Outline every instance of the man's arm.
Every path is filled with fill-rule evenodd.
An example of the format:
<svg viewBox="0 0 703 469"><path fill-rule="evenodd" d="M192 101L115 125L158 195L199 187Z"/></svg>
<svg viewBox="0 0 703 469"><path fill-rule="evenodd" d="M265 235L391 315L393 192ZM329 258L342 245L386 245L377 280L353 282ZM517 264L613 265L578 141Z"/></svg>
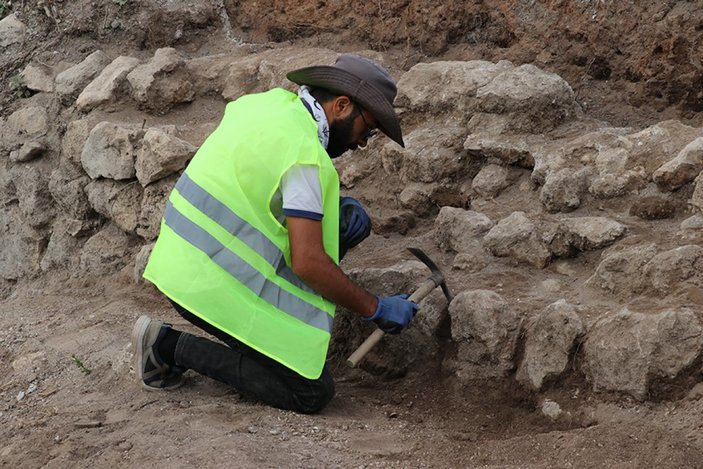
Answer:
<svg viewBox="0 0 703 469"><path fill-rule="evenodd" d="M357 285L347 277L344 273L324 251L321 221L297 217L286 217L291 249L292 271L314 290L334 303L359 313L365 317L371 317L377 309L378 303L376 296Z"/></svg>

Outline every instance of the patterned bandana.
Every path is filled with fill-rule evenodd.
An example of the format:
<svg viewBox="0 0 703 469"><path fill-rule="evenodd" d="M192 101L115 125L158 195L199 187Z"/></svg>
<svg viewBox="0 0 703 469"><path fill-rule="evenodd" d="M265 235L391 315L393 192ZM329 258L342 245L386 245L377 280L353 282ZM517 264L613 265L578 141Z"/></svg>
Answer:
<svg viewBox="0 0 703 469"><path fill-rule="evenodd" d="M322 107L310 92L310 88L307 86L301 86L298 92L298 94L303 103L312 115L318 126L318 137L321 144L327 150L329 139L329 125L323 108Z"/></svg>

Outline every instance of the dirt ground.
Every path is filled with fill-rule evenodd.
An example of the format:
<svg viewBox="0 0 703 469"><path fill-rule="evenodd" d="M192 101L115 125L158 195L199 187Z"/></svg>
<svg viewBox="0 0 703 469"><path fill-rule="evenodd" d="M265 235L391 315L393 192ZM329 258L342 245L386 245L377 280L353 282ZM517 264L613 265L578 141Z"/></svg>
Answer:
<svg viewBox="0 0 703 469"><path fill-rule="evenodd" d="M453 347L447 338L440 355L413 366L395 379L362 370L348 370L338 359L330 362L337 384L337 397L321 414L310 416L272 409L245 399L221 384L190 372L182 389L160 393L144 392L135 380L128 336L138 315L148 314L192 331L152 286L133 283L131 264L111 278L80 278L73 273L53 272L37 279L20 280L0 306L0 466L9 468L114 466L119 467L401 467L580 468L703 467L703 390L700 370L689 373L686 383L675 383L647 402L590 392L583 376L575 374L537 397L507 382L458 382L442 363ZM171 46L194 56L223 52L242 40L254 51L276 43L321 46L340 51L370 49L384 52L393 71L403 71L420 61L485 59L532 63L561 75L571 84L589 115L620 125L641 127L673 117L695 126L703 125L703 76L700 63L703 29L701 2L648 3L596 1L485 1L463 2L396 1L363 3L224 0L218 9L180 16L168 9L173 2L153 2L140 8L134 2L114 0L90 7L88 2L45 2L56 7L48 13L37 2L14 2L13 7L36 32L34 42L11 56L3 55L0 76L4 84L32 58L49 62L74 61L99 47L115 57L123 53L150 56L156 47ZM343 267L386 266L406 256L398 246L426 243L431 220L422 221L407 234L372 235L364 252L352 252ZM545 291L528 291L541 280L517 268L509 276L501 272L483 278L485 287L525 289L527 298L546 298ZM0 93L0 111L4 116L22 104L11 89ZM555 421L541 412L546 399L559 402L564 413ZM201 103L187 119L209 121L218 113ZM364 197L382 182L371 177L354 190ZM451 258L433 252L440 266L451 265ZM593 267L595 256L582 258L584 272ZM569 294L573 300L590 294L575 287ZM670 235L662 221L661 243ZM461 284L461 274L453 271L451 281Z"/></svg>

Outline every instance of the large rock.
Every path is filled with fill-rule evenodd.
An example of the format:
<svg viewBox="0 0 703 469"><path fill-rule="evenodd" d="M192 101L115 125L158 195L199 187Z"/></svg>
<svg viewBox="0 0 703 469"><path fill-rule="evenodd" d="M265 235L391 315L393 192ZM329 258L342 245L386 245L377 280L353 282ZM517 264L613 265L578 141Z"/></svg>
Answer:
<svg viewBox="0 0 703 469"><path fill-rule="evenodd" d="M684 283L688 285L703 286L703 247L696 245L685 245L660 253L653 257L649 263L645 266L644 273L646 277L650 279L652 285L657 292L665 295L673 291Z"/></svg>
<svg viewBox="0 0 703 469"><path fill-rule="evenodd" d="M689 309L681 308L666 310L656 314L645 314L631 311L625 308L615 314L609 315L597 321L591 328L585 343L585 365L587 373L595 391L615 391L627 393L638 399L647 399L650 387L655 380L670 380L691 366L700 356L703 351L703 329L695 313Z"/></svg>
<svg viewBox="0 0 703 469"><path fill-rule="evenodd" d="M109 57L102 51L98 50L89 55L81 62L58 74L55 79L55 91L61 95L73 95L87 86L110 62Z"/></svg>
<svg viewBox="0 0 703 469"><path fill-rule="evenodd" d="M159 128L150 128L144 135L141 148L137 152L135 167L137 180L144 186L181 170L197 151L196 147L185 141L178 138Z"/></svg>
<svg viewBox="0 0 703 469"><path fill-rule="evenodd" d="M9 116L2 130L2 139L0 146L8 150L12 150L18 148L23 144L32 141L42 142L49 131L49 124L50 120L48 112L46 108L35 105L31 105L20 108Z"/></svg>
<svg viewBox="0 0 703 469"><path fill-rule="evenodd" d="M600 262L593 275L588 279L587 284L596 286L614 294L627 296L640 294L648 285L647 278L642 274L645 267L659 251L653 242L633 245L615 246L602 253Z"/></svg>
<svg viewBox="0 0 703 469"><path fill-rule="evenodd" d="M107 275L115 273L129 263L133 258L134 254L139 248L134 242L134 240L114 224L108 224L107 226L87 240L80 252L79 263L79 269L85 275Z"/></svg>
<svg viewBox="0 0 703 469"><path fill-rule="evenodd" d="M137 66L126 76L132 88L132 95L134 99L148 109L164 114L176 104L193 101L195 94L193 86L184 72L185 67L183 59L174 48L161 48L156 51L153 58L145 64Z"/></svg>
<svg viewBox="0 0 703 469"><path fill-rule="evenodd" d="M488 164L483 166L473 179L471 185L472 191L478 195L487 198L493 198L499 195L501 191L511 185L513 177L509 168L500 165L492 164Z"/></svg>
<svg viewBox="0 0 703 469"><path fill-rule="evenodd" d="M16 195L19 202L19 206L24 217L24 222L35 228L40 228L44 226L53 219L55 211L53 201L49 193L48 186L48 175L45 168L40 167L33 165L17 165L12 168L10 172L14 184L16 188Z"/></svg>
<svg viewBox="0 0 703 469"><path fill-rule="evenodd" d="M700 174L703 169L703 137L699 137L691 142L672 160L666 163L654 172L653 179L662 190L674 190L694 180Z"/></svg>
<svg viewBox="0 0 703 469"><path fill-rule="evenodd" d="M51 235L46 249L41 260L40 266L42 271L45 272L57 268L63 268L73 270L78 266L78 257L76 254L84 242L71 234L76 220L72 220L61 218L57 218L51 229Z"/></svg>
<svg viewBox="0 0 703 469"><path fill-rule="evenodd" d="M562 299L550 305L536 316L527 329L524 356L516 375L517 380L536 390L540 390L547 381L556 379L569 369L569 359L577 339L585 333L585 328L574 307Z"/></svg>
<svg viewBox="0 0 703 469"><path fill-rule="evenodd" d="M285 78L286 74L292 70L313 65L332 65L338 56L336 52L328 49L308 48L286 48L266 51L234 60L230 65L222 95L225 100L231 101L245 94L267 90L274 87L281 87L292 89L295 85Z"/></svg>
<svg viewBox="0 0 703 469"><path fill-rule="evenodd" d="M703 172L695 179L695 187L689 203L699 214L703 212Z"/></svg>
<svg viewBox="0 0 703 469"><path fill-rule="evenodd" d="M535 158L533 154L534 149L537 145L529 143L530 137L519 136L511 138L511 135L497 135L503 131L500 125L498 130L488 131L473 132L467 136L463 146L468 152L470 156L479 156L485 158L494 158L507 165L516 165L522 167L532 169L535 165ZM477 125L473 117L469 123L469 127L471 131L472 124Z"/></svg>
<svg viewBox="0 0 703 469"><path fill-rule="evenodd" d="M568 257L578 252L600 249L609 246L626 233L627 229L624 225L605 217L575 217L562 219L558 224L555 231L547 230L543 238L548 244L550 250L556 257Z"/></svg>
<svg viewBox="0 0 703 469"><path fill-rule="evenodd" d="M457 358L458 374L462 377L479 379L503 377L514 368L513 359L521 321L517 314L511 309L509 303L496 293L488 290L473 290L460 292L453 300L449 306L451 321L451 337L458 347Z"/></svg>
<svg viewBox="0 0 703 469"><path fill-rule="evenodd" d="M523 262L539 268L544 268L551 259L551 254L542 241L535 225L523 212L515 212L500 221L484 236L484 245L490 250L493 255L500 257L510 257L519 262Z"/></svg>
<svg viewBox="0 0 703 469"><path fill-rule="evenodd" d="M136 230L141 208L142 190L139 185L132 183L124 183L106 179L92 181L86 186L85 190L88 196L89 201L94 210L112 221L123 230L130 233Z"/></svg>
<svg viewBox="0 0 703 469"><path fill-rule="evenodd" d="M572 211L579 207L583 196L587 191L589 179L591 172L590 168L582 168L578 170L568 168L564 168L559 171L551 173L547 176L539 195L540 201L549 212L567 212Z"/></svg>
<svg viewBox="0 0 703 469"><path fill-rule="evenodd" d="M429 272L427 267L423 263L416 260L407 260L389 267L381 268L373 268L353 269L349 271L349 276L357 283L377 295L384 296L389 296L401 293L405 293L409 294L416 289L418 285L429 277Z"/></svg>
<svg viewBox="0 0 703 469"><path fill-rule="evenodd" d="M491 114L509 114L511 118L509 128L516 133L538 133L550 130L576 117L579 109L573 91L566 81L556 74L545 72L531 64L527 64L500 72L487 84L476 90L479 111Z"/></svg>
<svg viewBox="0 0 703 469"><path fill-rule="evenodd" d="M69 160L63 160L60 164L51 174L48 187L51 195L63 212L63 214L78 219L86 218L90 212L91 208L84 190L85 186L90 182L90 179L76 164Z"/></svg>
<svg viewBox="0 0 703 469"><path fill-rule="evenodd" d="M37 63L29 63L21 73L24 85L30 90L49 93L54 91L54 71L49 67L45 65Z"/></svg>
<svg viewBox="0 0 703 469"><path fill-rule="evenodd" d="M63 136L61 144L61 154L63 158L80 165L82 151L91 131L97 124L92 117L71 121L67 126L66 131Z"/></svg>
<svg viewBox="0 0 703 469"><path fill-rule="evenodd" d="M90 82L77 98L76 104L79 110L88 111L102 104L110 102L114 100L121 87L124 83L127 75L132 70L139 64L139 60L135 58L126 56L120 56L107 65L102 71L92 82Z"/></svg>
<svg viewBox="0 0 703 469"><path fill-rule="evenodd" d="M401 180L430 183L439 181L445 178L459 178L469 166L466 153L462 148L462 142L465 136L465 129L455 126L430 127L420 128L411 132L404 137L406 148L402 148L390 142L383 147L382 158L384 170L388 173L393 173L400 169Z"/></svg>
<svg viewBox="0 0 703 469"><path fill-rule="evenodd" d="M45 237L26 222L18 207L14 205L6 207L0 207L0 239L2 239L2 249L0 249L0 279L14 280L24 277L36 275L40 272L40 264L46 241Z"/></svg>
<svg viewBox="0 0 703 469"><path fill-rule="evenodd" d="M161 221L169 195L178 180L179 175L174 175L162 179L145 187L142 199L142 206L140 211L136 233L148 241L155 240L159 233Z"/></svg>
<svg viewBox="0 0 703 469"><path fill-rule="evenodd" d="M478 61L443 61L428 63L420 63L414 66L398 80L398 95L396 99L396 105L409 108L413 111L435 113L451 111L457 111L461 114L473 111L476 106L476 94L479 88L488 84L496 75L514 67L509 61L501 61L496 64L490 62Z"/></svg>
<svg viewBox="0 0 703 469"><path fill-rule="evenodd" d="M13 13L0 20L0 48L4 49L10 45L22 42L27 31L27 27L17 17L14 13Z"/></svg>
<svg viewBox="0 0 703 469"><path fill-rule="evenodd" d="M446 250L452 250L458 252L470 251L476 243L478 239L494 226L494 222L485 215L474 211L451 207L442 207L435 221L435 242Z"/></svg>
<svg viewBox="0 0 703 469"><path fill-rule="evenodd" d="M135 162L138 141L143 137L144 132L138 125L122 124L107 122L101 122L92 129L81 153L81 163L87 174L93 179L100 177L110 178L118 180L134 178L136 174L135 167Z"/></svg>

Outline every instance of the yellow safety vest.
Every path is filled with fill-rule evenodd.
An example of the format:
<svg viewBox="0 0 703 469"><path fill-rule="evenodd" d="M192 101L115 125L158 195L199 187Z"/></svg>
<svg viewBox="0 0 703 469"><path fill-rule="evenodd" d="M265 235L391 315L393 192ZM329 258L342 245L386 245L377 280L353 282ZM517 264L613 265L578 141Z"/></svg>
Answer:
<svg viewBox="0 0 703 469"><path fill-rule="evenodd" d="M319 169L324 217L322 221L324 250L338 264L339 236L339 181L337 172L317 137L317 124L296 95L281 88L262 93L244 96L227 105L221 123L202 145L170 194L159 234L143 276L170 298L207 322L309 379L316 379L321 375L331 334L335 306L307 286L291 270L288 230L272 214L270 204L284 174L294 164L316 165Z"/></svg>

